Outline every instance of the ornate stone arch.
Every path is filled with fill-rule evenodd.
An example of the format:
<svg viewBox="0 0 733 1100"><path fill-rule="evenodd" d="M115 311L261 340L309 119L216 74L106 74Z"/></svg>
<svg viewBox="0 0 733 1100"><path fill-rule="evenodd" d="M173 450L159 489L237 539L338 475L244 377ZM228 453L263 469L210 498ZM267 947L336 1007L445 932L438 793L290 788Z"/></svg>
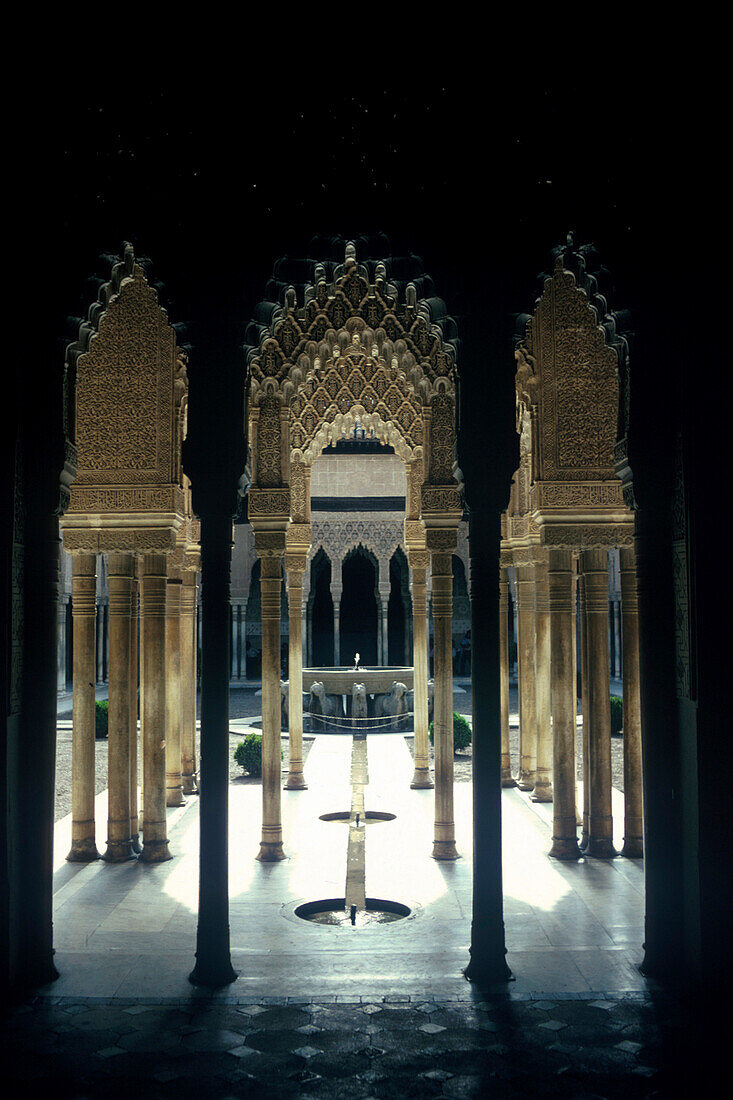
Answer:
<svg viewBox="0 0 733 1100"><path fill-rule="evenodd" d="M293 286L284 287L282 304L264 304L257 310L264 323L255 322L256 342L249 347L247 368L248 436L252 454L249 515L255 527L308 523L307 470L321 450L359 422L395 449L407 466L406 542L424 544L424 527L414 525L421 520L428 526L455 526L461 514L460 490L454 476L456 393L455 344L445 337L448 327L434 321L433 314L446 321L436 299L418 300L416 284L406 284L401 297L397 286L388 281L388 261L371 262L371 275L366 264L357 264L353 245L347 245L345 262L328 272L326 264L313 264L313 281L302 288L302 305Z"/></svg>

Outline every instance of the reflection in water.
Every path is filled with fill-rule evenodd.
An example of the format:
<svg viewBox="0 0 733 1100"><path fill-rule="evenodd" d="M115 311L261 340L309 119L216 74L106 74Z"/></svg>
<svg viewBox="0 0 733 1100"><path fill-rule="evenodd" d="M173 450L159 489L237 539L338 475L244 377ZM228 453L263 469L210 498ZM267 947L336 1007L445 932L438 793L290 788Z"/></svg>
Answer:
<svg viewBox="0 0 733 1100"><path fill-rule="evenodd" d="M332 909L308 913L297 913L305 920L323 925L350 927L360 928L397 921L404 918L410 911L399 912L380 910L357 910L353 923L350 911L343 909Z"/></svg>

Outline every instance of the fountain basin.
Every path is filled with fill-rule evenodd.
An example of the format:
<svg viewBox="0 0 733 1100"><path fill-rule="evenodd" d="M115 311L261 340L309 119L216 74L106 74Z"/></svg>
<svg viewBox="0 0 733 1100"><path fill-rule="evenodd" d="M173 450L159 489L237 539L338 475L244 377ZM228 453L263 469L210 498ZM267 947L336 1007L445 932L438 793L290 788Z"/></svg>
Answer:
<svg viewBox="0 0 733 1100"><path fill-rule="evenodd" d="M413 690L414 669L410 667L387 666L363 669L344 667L303 668L303 690L308 693L313 682L322 682L327 694L346 695L350 696L355 683L364 684L366 695L389 694L394 682L404 683L408 690Z"/></svg>
<svg viewBox="0 0 733 1100"><path fill-rule="evenodd" d="M366 908L356 911L353 922L349 912L345 907L345 898L306 902L296 907L294 914L302 920L321 925L345 928L365 928L392 923L410 916L412 909L401 903L380 899L366 898Z"/></svg>

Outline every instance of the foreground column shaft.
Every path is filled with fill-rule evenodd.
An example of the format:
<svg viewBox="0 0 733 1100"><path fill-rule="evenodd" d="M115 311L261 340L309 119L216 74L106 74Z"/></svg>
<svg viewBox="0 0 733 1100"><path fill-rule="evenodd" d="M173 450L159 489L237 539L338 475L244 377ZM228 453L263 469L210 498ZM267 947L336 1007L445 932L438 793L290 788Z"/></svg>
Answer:
<svg viewBox="0 0 733 1100"><path fill-rule="evenodd" d="M229 611L232 526L230 514L215 513L201 516L202 617L200 817L199 896L196 956L196 964L189 977L193 983L216 987L227 984L236 978L230 955L228 867L229 689L230 646Z"/></svg>
<svg viewBox="0 0 733 1100"><path fill-rule="evenodd" d="M181 639L181 592L182 584L179 570L171 566L167 582L166 627L166 806L175 807L184 805L181 770L181 700L182 696L180 643Z"/></svg>
<svg viewBox="0 0 733 1100"><path fill-rule="evenodd" d="M293 566L288 568L289 642L289 684L288 707L289 742L289 768L287 780L285 785L287 789L307 789L303 771L303 692L302 685L303 653L302 641L303 633L303 571Z"/></svg>
<svg viewBox="0 0 733 1100"><path fill-rule="evenodd" d="M641 711L639 665L639 632L635 557L633 549L620 549L620 573L622 602L623 704L623 745L625 810L623 855L632 858L641 858L643 854L642 759L641 738Z"/></svg>
<svg viewBox="0 0 733 1100"><path fill-rule="evenodd" d="M535 787L537 760L537 728L535 682L535 592L534 569L532 565L516 566L518 614L518 646L520 713L520 767L518 785L520 790L529 791Z"/></svg>
<svg viewBox="0 0 733 1100"><path fill-rule="evenodd" d="M449 860L458 858L455 842L454 807L454 789L453 682L452 665L452 554L432 551L432 569L434 644L434 740L435 762L435 823L433 858Z"/></svg>
<svg viewBox="0 0 733 1100"><path fill-rule="evenodd" d="M434 786L429 766L428 663L427 619L427 597L426 578L429 561L429 552L423 551L409 551L413 580L412 593L413 615L414 757L414 771L411 787L415 789L428 789Z"/></svg>
<svg viewBox="0 0 733 1100"><path fill-rule="evenodd" d="M144 683L143 708L143 848L140 858L146 862L161 862L171 858L167 839L165 758L166 754L166 646L167 560L165 554L146 554L143 559L142 584L143 677Z"/></svg>
<svg viewBox="0 0 733 1100"><path fill-rule="evenodd" d="M96 655L95 636L96 614L96 557L90 554L74 555L72 565L73 662L72 781L72 843L67 859L74 862L85 862L99 858L95 836L95 705Z"/></svg>
<svg viewBox="0 0 733 1100"><path fill-rule="evenodd" d="M583 551L581 558L581 566L584 573L587 632L588 664L588 688L591 720L589 732L589 762L590 784L588 853L598 858L612 858L617 854L613 845L613 828L611 794L610 676L609 661L609 615L607 550Z"/></svg>
<svg viewBox="0 0 733 1100"><path fill-rule="evenodd" d="M552 780L553 749L552 745L550 683L550 623L547 560L535 562L535 690L537 733L537 767L532 800L538 802L551 802L553 797Z"/></svg>
<svg viewBox="0 0 733 1100"><path fill-rule="evenodd" d="M516 783L511 773L511 766L509 736L509 660L508 637L508 579L506 567L502 567L500 571L499 594L499 641L500 663L500 710L501 732L501 787L514 787Z"/></svg>
<svg viewBox="0 0 733 1100"><path fill-rule="evenodd" d="M108 838L104 859L114 863L134 858L130 828L131 814L131 767L130 763L131 701L130 673L131 669L132 597L134 559L131 554L109 554L109 703L108 726Z"/></svg>
<svg viewBox="0 0 733 1100"><path fill-rule="evenodd" d="M196 732L196 685L197 681L196 656L196 576L195 570L184 570L182 576L181 599L180 640L181 668L181 753L182 791L184 795L197 793Z"/></svg>
<svg viewBox="0 0 733 1100"><path fill-rule="evenodd" d="M573 648L574 642L573 615L572 553L568 550L549 550L548 590L551 648L551 701L553 732L553 841L549 855L564 860L578 859L581 854L578 846L575 792L575 694Z"/></svg>
<svg viewBox="0 0 733 1100"><path fill-rule="evenodd" d="M262 771L263 815L261 844L257 859L261 861L277 861L285 858L282 846L281 803L281 707L280 676L281 552L261 557L262 671Z"/></svg>
<svg viewBox="0 0 733 1100"><path fill-rule="evenodd" d="M510 980L511 974L507 967L503 915L501 818L501 726L499 638L499 596L496 585L500 536L499 511L484 503L484 508L472 510L470 533L472 576L471 599L473 750L472 758L473 788L473 899L471 931L470 962L464 973L467 978L480 984Z"/></svg>

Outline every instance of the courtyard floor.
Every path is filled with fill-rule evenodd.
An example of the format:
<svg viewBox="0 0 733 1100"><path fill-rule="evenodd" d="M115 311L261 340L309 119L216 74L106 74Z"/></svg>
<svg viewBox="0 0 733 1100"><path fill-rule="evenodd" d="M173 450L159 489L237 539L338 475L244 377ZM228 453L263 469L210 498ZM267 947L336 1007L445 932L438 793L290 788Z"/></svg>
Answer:
<svg viewBox="0 0 733 1100"><path fill-rule="evenodd" d="M261 787L235 783L230 786L230 912L232 959L238 978L216 994L192 987L186 978L194 962L197 900L198 798L168 813L173 861L160 865L67 864L69 818L57 822L54 885L57 980L11 1014L2 1033L12 1095L29 1096L52 1086L54 1096L206 1096L654 1096L684 1047L684 1020L677 1005L659 996L639 974L644 909L642 863L623 859L562 864L548 859L551 807L536 805L516 789L503 791L504 896L508 959L515 981L481 991L465 982L471 915L471 783L455 785L458 862L438 863L431 859L433 792L409 790L412 760L404 735L369 736L365 808L397 815L365 829L366 895L407 904L411 916L390 924L356 929L310 924L294 915L298 902L344 896L349 827L320 815L350 809L351 737L316 736L306 764L307 791L283 792L284 862L256 863L261 815ZM105 794L97 799L97 843L104 846Z"/></svg>

